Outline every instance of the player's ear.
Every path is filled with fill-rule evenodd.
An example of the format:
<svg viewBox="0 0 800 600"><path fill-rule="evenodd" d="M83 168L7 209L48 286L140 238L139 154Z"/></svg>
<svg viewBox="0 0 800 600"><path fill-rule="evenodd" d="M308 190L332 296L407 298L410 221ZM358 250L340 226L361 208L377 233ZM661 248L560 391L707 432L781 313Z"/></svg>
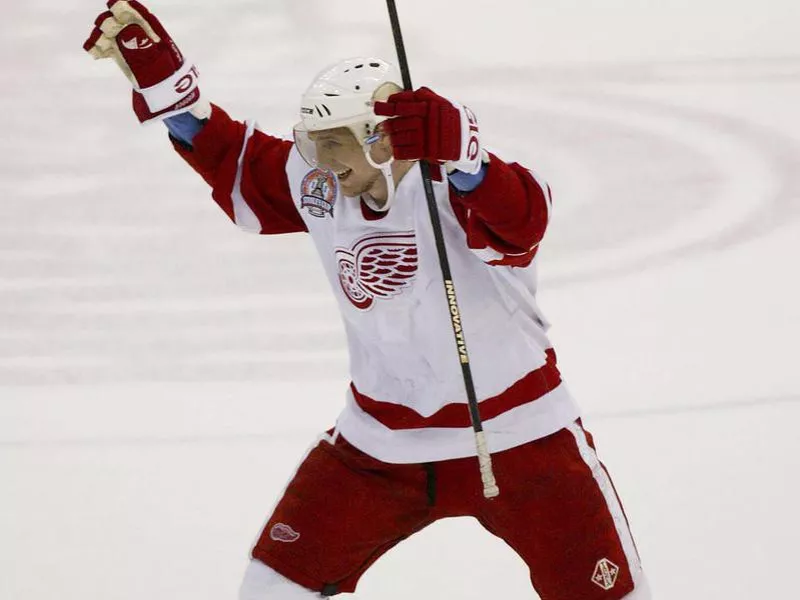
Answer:
<svg viewBox="0 0 800 600"><path fill-rule="evenodd" d="M379 136L379 140L372 144L371 155L376 162L382 163L389 159L392 155L392 146L390 136L383 123L381 123L376 127L376 132Z"/></svg>
<svg viewBox="0 0 800 600"><path fill-rule="evenodd" d="M380 149L380 155L385 160L393 155L390 136L389 132L388 121L385 120L378 124L375 131L380 135L380 140L375 143ZM382 84L374 91L372 98L373 102L386 102L392 95L402 91L401 87L395 83L389 81Z"/></svg>

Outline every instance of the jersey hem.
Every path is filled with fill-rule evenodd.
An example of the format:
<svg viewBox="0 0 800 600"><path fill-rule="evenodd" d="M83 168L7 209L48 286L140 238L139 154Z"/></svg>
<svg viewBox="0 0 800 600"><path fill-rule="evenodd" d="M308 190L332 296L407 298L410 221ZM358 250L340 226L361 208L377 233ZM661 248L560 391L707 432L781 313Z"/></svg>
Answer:
<svg viewBox="0 0 800 600"><path fill-rule="evenodd" d="M395 430L388 428L359 407L352 395L352 391L348 389L346 406L338 419L336 429L350 443L363 452L383 462L394 464L424 463L475 456L476 452L474 432L471 427L447 428L435 427ZM564 383L538 398L483 422L483 426L490 452L497 453L548 436L570 425L581 416L580 409ZM464 410L469 410L465 403Z"/></svg>

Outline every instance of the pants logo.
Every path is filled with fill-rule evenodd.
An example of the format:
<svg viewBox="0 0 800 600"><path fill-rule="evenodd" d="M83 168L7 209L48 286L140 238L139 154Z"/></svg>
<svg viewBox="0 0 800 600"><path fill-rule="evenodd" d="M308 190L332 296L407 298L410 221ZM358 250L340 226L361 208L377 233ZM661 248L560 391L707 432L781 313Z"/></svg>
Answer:
<svg viewBox="0 0 800 600"><path fill-rule="evenodd" d="M301 536L289 526L282 523L278 523L272 527L270 531L270 537L272 540L286 543L291 543L296 541Z"/></svg>
<svg viewBox="0 0 800 600"><path fill-rule="evenodd" d="M609 590L613 588L616 582L619 572L619 567L608 559L604 558L599 560L592 576L592 582L605 590Z"/></svg>

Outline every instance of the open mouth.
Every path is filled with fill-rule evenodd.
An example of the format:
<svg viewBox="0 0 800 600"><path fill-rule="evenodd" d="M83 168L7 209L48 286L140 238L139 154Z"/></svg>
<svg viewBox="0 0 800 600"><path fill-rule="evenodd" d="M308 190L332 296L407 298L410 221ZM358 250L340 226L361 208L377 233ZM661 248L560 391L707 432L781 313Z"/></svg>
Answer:
<svg viewBox="0 0 800 600"><path fill-rule="evenodd" d="M348 179L352 172L352 169L343 169L343 170L335 172L336 177L337 177L340 182L344 181Z"/></svg>

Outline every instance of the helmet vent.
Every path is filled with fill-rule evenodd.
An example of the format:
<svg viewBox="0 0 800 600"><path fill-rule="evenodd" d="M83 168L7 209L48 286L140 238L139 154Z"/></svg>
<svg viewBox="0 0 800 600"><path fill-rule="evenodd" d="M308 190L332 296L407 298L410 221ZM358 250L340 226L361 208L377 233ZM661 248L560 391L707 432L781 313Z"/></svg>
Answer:
<svg viewBox="0 0 800 600"><path fill-rule="evenodd" d="M355 69L360 69L364 67L364 64L359 64L354 66Z"/></svg>
<svg viewBox="0 0 800 600"><path fill-rule="evenodd" d="M374 62L373 62L368 65L371 67L377 68L381 66L380 63Z"/></svg>
<svg viewBox="0 0 800 600"><path fill-rule="evenodd" d="M330 110L326 105L322 104L320 105L315 105L315 107L316 111L319 116L319 117L324 118L325 116L322 111L323 108L327 114L327 116L331 116L332 114Z"/></svg>

